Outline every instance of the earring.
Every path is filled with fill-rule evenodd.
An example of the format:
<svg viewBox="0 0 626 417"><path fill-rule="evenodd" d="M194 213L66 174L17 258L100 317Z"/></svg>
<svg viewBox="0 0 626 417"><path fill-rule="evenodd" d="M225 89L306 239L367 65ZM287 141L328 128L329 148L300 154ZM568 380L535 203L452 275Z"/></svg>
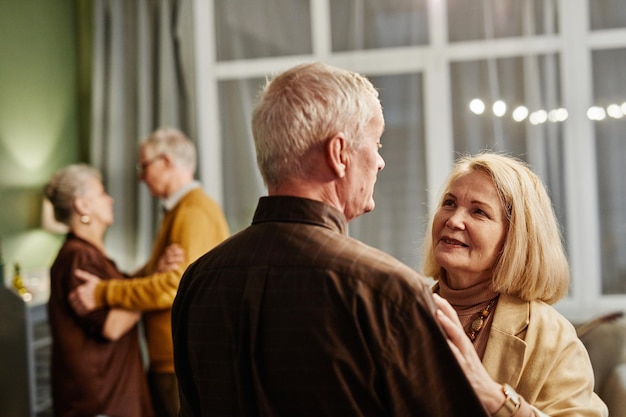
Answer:
<svg viewBox="0 0 626 417"><path fill-rule="evenodd" d="M89 224L90 222L90 217L87 215L81 215L80 218L80 222L84 224Z"/></svg>

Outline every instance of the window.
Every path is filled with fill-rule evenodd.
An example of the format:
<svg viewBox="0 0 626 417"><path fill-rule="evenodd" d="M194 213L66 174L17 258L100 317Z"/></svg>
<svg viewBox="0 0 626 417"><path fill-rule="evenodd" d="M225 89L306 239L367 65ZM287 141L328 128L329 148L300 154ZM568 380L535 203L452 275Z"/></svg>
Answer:
<svg viewBox="0 0 626 417"><path fill-rule="evenodd" d="M558 23L556 13L558 3L554 0L484 0L480 1L448 0L448 16L449 38L451 42L462 42L534 35L541 35L555 33L555 29Z"/></svg>
<svg viewBox="0 0 626 417"><path fill-rule="evenodd" d="M567 121L569 114L561 98L559 56L555 54L543 55L530 55L456 62L451 62L451 76L454 149L456 153L477 153L485 148L514 155L528 162L541 177L548 188L561 225L567 225L563 159L564 152L562 124Z"/></svg>
<svg viewBox="0 0 626 417"><path fill-rule="evenodd" d="M267 75L300 62L318 60L367 74L380 89L387 126L383 139L386 168L380 173L375 193L377 209L350 223L350 234L395 256L411 266L419 268L420 249L428 215L451 164L458 154L487 148L508 152L529 162L546 183L561 223L572 270L571 295L555 306L574 321L623 307L626 297L626 181L621 168L626 157L625 125L626 75L626 3L621 0L480 0L388 0L294 0L213 0L212 8L197 0L198 9L208 11L204 20L211 34L198 43L197 52L203 62L199 70L208 78L207 99L218 110L198 118L219 140L215 147L221 157L225 211L235 232L248 225L258 198L266 193L256 167L249 121L257 90ZM600 121L594 112L606 115Z"/></svg>
<svg viewBox="0 0 626 417"><path fill-rule="evenodd" d="M383 248L408 265L415 267L419 266L420 246L428 216L426 185L426 169L424 145L424 130L422 88L422 76L418 73L369 77L380 91L380 98L384 107L386 124L382 140L383 146L381 153L387 166L378 174L374 195L377 209L352 221L349 226L350 234L375 247Z"/></svg>
<svg viewBox="0 0 626 417"><path fill-rule="evenodd" d="M602 294L626 294L626 175L623 169L626 153L626 75L623 70L626 66L626 48L593 51L593 65L594 105L603 111L595 121L595 144L598 173L598 192L600 243L602 270Z"/></svg>
<svg viewBox="0 0 626 417"><path fill-rule="evenodd" d="M330 14L332 37L332 48L334 52L423 45L428 44L428 13L427 0L394 0L390 1L370 0L337 0L330 2Z"/></svg>

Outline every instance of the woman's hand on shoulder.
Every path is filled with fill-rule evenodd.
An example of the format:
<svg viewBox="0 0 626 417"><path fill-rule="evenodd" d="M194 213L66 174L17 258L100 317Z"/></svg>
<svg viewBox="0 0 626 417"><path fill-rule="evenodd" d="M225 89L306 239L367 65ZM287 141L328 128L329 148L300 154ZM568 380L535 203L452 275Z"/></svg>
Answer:
<svg viewBox="0 0 626 417"><path fill-rule="evenodd" d="M493 414L501 407L505 400L505 396L499 383L495 382L489 375L483 365L471 341L467 336L453 307L444 299L437 294L433 294L436 306L437 306L436 317L448 338L448 343L456 358L482 403L489 412Z"/></svg>

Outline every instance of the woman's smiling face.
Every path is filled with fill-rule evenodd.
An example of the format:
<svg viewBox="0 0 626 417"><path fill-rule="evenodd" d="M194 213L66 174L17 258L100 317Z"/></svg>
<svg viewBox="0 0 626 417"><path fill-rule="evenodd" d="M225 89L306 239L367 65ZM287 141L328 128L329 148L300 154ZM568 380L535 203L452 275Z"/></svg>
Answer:
<svg viewBox="0 0 626 417"><path fill-rule="evenodd" d="M449 188L445 193L440 206L433 217L432 237L434 244L434 253L437 263L445 269L448 283L452 288L461 289L491 278L493 268L502 250L507 230L507 220L496 189L490 175L480 171L474 171L459 177L451 183Z"/></svg>

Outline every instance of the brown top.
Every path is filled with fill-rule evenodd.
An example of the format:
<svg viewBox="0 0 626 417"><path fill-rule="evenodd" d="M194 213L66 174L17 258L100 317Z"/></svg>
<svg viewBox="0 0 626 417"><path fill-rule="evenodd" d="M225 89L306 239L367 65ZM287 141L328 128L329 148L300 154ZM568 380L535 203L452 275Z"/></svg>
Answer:
<svg viewBox="0 0 626 417"><path fill-rule="evenodd" d="M499 294L490 289L490 280L486 280L468 288L462 289L453 289L448 286L445 277L438 282L435 291L450 303L457 313L466 333L469 333L472 323L497 295ZM497 301L489 309L489 315L485 318L481 329L476 333L476 337L473 342L476 350L482 361L489 336L495 310L497 306Z"/></svg>
<svg viewBox="0 0 626 417"><path fill-rule="evenodd" d="M103 309L97 310L82 318L77 316L71 308L67 299L69 292L80 283L74 276L74 269L81 268L102 277L123 277L114 263L91 244L70 233L60 250L50 272L51 288L48 311L52 337L51 380L54 412L56 417L93 416L102 414L114 417L149 417L153 415L140 350L136 327L114 342L105 340L101 333L109 310Z"/></svg>
<svg viewBox="0 0 626 417"><path fill-rule="evenodd" d="M433 315L435 308L429 288L415 271L386 254L348 237L345 217L337 210L320 202L292 197L265 197L260 200L251 226L226 241L191 265L183 277L173 308L174 359L181 395L181 416L357 416L487 416L449 348L445 338Z"/></svg>

